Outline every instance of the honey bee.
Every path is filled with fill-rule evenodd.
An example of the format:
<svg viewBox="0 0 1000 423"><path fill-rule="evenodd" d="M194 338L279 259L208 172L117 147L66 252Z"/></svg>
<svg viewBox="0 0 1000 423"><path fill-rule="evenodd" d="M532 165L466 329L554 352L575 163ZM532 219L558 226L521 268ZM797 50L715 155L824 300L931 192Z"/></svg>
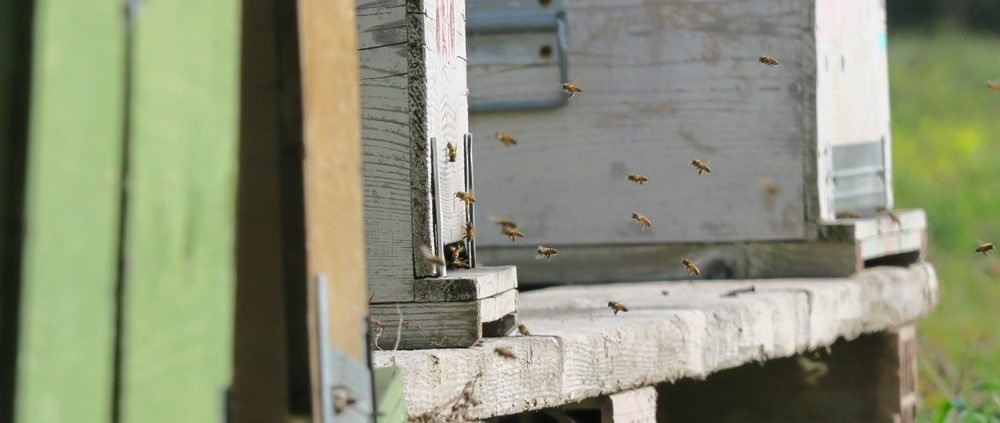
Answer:
<svg viewBox="0 0 1000 423"><path fill-rule="evenodd" d="M993 92L1000 92L1000 81L991 80L987 80L986 83L987 88L991 90Z"/></svg>
<svg viewBox="0 0 1000 423"><path fill-rule="evenodd" d="M440 266L445 266L445 262L440 256L434 255L430 247L422 245L420 247L424 257L427 262Z"/></svg>
<svg viewBox="0 0 1000 423"><path fill-rule="evenodd" d="M619 302L613 301L609 301L608 303L608 307L613 310L615 316L619 312L628 312L628 310L625 305Z"/></svg>
<svg viewBox="0 0 1000 423"><path fill-rule="evenodd" d="M582 93L582 89L575 83L563 83L561 86L563 91L569 94L569 98L571 98L578 93Z"/></svg>
<svg viewBox="0 0 1000 423"><path fill-rule="evenodd" d="M464 250L464 246L459 245L457 246L450 247L451 257L450 265L457 269L470 269L471 267L461 256L461 254Z"/></svg>
<svg viewBox="0 0 1000 423"><path fill-rule="evenodd" d="M523 336L531 336L531 334L529 330L526 325L522 324L518 324L517 328L519 333Z"/></svg>
<svg viewBox="0 0 1000 423"><path fill-rule="evenodd" d="M994 244L987 242L980 242L980 244L975 250L975 252L980 253L982 253L986 257L988 252L994 250Z"/></svg>
<svg viewBox="0 0 1000 423"><path fill-rule="evenodd" d="M511 349L506 347L499 346L494 349L494 352L498 355L506 359L516 359L517 357Z"/></svg>
<svg viewBox="0 0 1000 423"><path fill-rule="evenodd" d="M503 228L517 228L517 224L511 219L506 217L502 217L490 216L490 220L499 225Z"/></svg>
<svg viewBox="0 0 1000 423"><path fill-rule="evenodd" d="M460 258L456 258L450 263L454 268L459 269L471 269L471 266L464 260Z"/></svg>
<svg viewBox="0 0 1000 423"><path fill-rule="evenodd" d="M796 359L797 363L802 371L803 377L803 381L807 384L811 386L817 385L820 379L828 373L828 365L822 361L810 359L800 354Z"/></svg>
<svg viewBox="0 0 1000 423"><path fill-rule="evenodd" d="M511 239L512 242L515 242L517 238L523 238L524 234L515 227L510 227L506 226L502 228L501 234Z"/></svg>
<svg viewBox="0 0 1000 423"><path fill-rule="evenodd" d="M761 55L759 58L760 63L765 64L769 66L774 66L779 65L779 61L772 57L765 55Z"/></svg>
<svg viewBox="0 0 1000 423"><path fill-rule="evenodd" d="M466 223L463 229L463 239L467 240L468 241L472 241L474 237L475 233L475 230L471 222L466 222Z"/></svg>
<svg viewBox="0 0 1000 423"><path fill-rule="evenodd" d="M456 160L457 153L457 149L455 145L449 142L446 146L447 150L447 155L449 163L450 162L455 162Z"/></svg>
<svg viewBox="0 0 1000 423"><path fill-rule="evenodd" d="M640 185L644 185L648 180L649 179L645 176L638 174L632 173L628 175L628 180L632 182L636 183Z"/></svg>
<svg viewBox="0 0 1000 423"><path fill-rule="evenodd" d="M539 246L537 252L537 258L545 258L547 262L551 259L551 257L558 254L558 250L549 247Z"/></svg>
<svg viewBox="0 0 1000 423"><path fill-rule="evenodd" d="M698 169L698 175L700 175L704 172L712 172L708 165L708 161L704 161L696 159L691 161L691 165Z"/></svg>
<svg viewBox="0 0 1000 423"><path fill-rule="evenodd" d="M496 132L495 137L500 141L507 147L512 146L517 144L516 140L510 135L504 132Z"/></svg>
<svg viewBox="0 0 1000 423"><path fill-rule="evenodd" d="M838 219L857 219L861 218L861 216L858 212L852 211L841 211L836 213L835 217Z"/></svg>
<svg viewBox="0 0 1000 423"><path fill-rule="evenodd" d="M696 276L700 275L700 270L697 266L696 262L692 260L687 258L683 258L681 263L686 269L689 275L696 275Z"/></svg>
<svg viewBox="0 0 1000 423"><path fill-rule="evenodd" d="M651 223L647 216L642 214L634 211L631 218L640 224L642 229L644 230L647 228L651 227Z"/></svg>
<svg viewBox="0 0 1000 423"><path fill-rule="evenodd" d="M470 204L475 202L475 199L472 193L468 192L460 191L455 194L455 197L463 201L466 205L470 205Z"/></svg>
<svg viewBox="0 0 1000 423"><path fill-rule="evenodd" d="M897 225L901 227L901 221L899 217L895 212L884 207L879 207L875 210L880 213L884 213Z"/></svg>

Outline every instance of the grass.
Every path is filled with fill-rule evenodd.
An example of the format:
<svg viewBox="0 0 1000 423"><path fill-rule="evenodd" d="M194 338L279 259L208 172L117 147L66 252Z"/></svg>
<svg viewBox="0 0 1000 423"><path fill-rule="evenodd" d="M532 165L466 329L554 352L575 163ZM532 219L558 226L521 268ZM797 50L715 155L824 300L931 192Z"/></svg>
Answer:
<svg viewBox="0 0 1000 423"><path fill-rule="evenodd" d="M940 284L940 303L937 309L919 325L922 340L921 387L925 410L935 409L955 395L975 396L974 386L1000 374L1000 256L984 257L973 252L977 239L1000 243L1000 93L990 92L985 85L986 79L1000 79L1000 37L984 35L973 35L951 30L942 30L931 34L901 33L890 34L889 57L893 139L894 187L897 208L924 208L928 213L930 246L929 259L936 267Z"/></svg>

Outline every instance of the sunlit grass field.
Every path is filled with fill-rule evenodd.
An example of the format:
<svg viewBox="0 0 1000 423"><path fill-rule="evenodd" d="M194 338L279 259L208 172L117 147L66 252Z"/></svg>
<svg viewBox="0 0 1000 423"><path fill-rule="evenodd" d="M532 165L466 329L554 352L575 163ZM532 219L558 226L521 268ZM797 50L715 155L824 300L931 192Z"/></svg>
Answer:
<svg viewBox="0 0 1000 423"><path fill-rule="evenodd" d="M940 284L940 303L936 311L919 324L922 345L921 391L924 397L923 409L933 408L956 393L954 386L959 378L966 394L984 380L1000 378L1000 254L984 257L973 252L978 239L1000 244L1000 94L986 89L986 79L1000 79L1000 40L997 36L964 34L955 30L923 34L903 32L890 33L889 56L894 168L894 188L897 208L924 208L928 213L930 245L929 258L936 267Z"/></svg>

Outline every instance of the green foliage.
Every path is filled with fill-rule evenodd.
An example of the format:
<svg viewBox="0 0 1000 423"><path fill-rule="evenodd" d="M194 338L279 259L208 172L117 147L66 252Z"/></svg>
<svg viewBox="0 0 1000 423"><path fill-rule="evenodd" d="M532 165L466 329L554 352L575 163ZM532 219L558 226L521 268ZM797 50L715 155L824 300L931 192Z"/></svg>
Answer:
<svg viewBox="0 0 1000 423"><path fill-rule="evenodd" d="M936 311L919 324L924 341L922 355L932 351L953 362L962 356L963 376L946 390L933 380L934 366L923 365L921 384L925 409L935 409L944 416L961 421L1000 421L996 403L984 411L979 405L990 406L989 398L972 403L973 399L998 395L994 378L989 396L975 390L974 384L1000 375L1000 329L997 310L1000 298L1000 257L976 255L973 251L978 240L1000 243L1000 165L1000 94L987 90L985 80L1000 79L1000 38L946 31L928 35L895 32L890 38L889 53L893 140L894 186L897 208L923 208L928 212L930 245L929 259L935 264L940 282L940 303Z"/></svg>

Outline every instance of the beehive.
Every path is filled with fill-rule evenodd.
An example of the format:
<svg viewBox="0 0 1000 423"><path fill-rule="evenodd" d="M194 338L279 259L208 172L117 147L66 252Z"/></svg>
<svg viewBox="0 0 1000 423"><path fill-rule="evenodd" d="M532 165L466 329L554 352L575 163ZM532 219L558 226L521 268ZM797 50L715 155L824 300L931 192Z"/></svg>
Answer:
<svg viewBox="0 0 1000 423"><path fill-rule="evenodd" d="M490 215L513 217L527 234L521 246L501 237L498 231L480 231L479 254L484 262L518 264L522 283L685 277L680 258L689 256L702 262L711 277L832 276L851 272L874 258L921 250L925 221L922 211L897 211L898 224L876 208L892 208L889 113L884 2L875 0L625 1L588 0L512 1L469 0L468 40L471 129L480 139L476 146L479 221ZM564 252L550 263L534 261L532 252L539 243ZM481 140L500 130L518 139L516 147ZM569 99L559 91L561 82L577 82L584 92ZM653 227L645 231L629 218L635 210L648 216ZM643 187L626 181L628 173L644 174L650 180ZM707 160L712 172L699 175L691 160ZM837 213L856 210L863 219L836 219ZM778 59L777 67L760 62L761 54Z"/></svg>

